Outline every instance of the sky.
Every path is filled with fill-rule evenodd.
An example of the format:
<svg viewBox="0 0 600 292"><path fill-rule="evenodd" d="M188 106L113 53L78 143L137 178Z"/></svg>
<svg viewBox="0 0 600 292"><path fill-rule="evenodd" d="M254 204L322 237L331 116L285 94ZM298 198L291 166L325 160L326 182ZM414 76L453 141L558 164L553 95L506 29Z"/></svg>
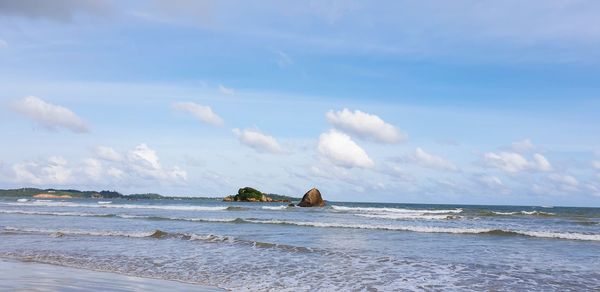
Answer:
<svg viewBox="0 0 600 292"><path fill-rule="evenodd" d="M316 186L328 200L375 202L600 206L600 17L600 2L579 0L485 1L194 1L0 0L0 188L37 187L119 191L123 193L157 193L182 196L222 196L235 193L239 187L252 186L265 192L299 196Z"/></svg>

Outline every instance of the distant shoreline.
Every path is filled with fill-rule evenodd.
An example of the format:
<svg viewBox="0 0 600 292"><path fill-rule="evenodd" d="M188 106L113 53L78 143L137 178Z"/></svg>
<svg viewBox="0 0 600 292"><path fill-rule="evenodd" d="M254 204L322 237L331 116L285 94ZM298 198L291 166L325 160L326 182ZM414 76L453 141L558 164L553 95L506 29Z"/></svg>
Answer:
<svg viewBox="0 0 600 292"><path fill-rule="evenodd" d="M145 194L131 194L125 195L115 191L83 191L70 189L66 190L50 188L51 189L27 188L18 188L14 189L0 189L0 198L33 198L34 195L51 191L62 192L68 192L73 199L116 199L135 200L139 199L174 200L208 200L221 201L230 195L204 197L206 196L165 196L158 194L151 193ZM600 208L600 206L555 205L549 205L545 203L535 204L489 204L479 203L475 204L469 203L434 203L412 202L389 202L367 201L343 201L327 200L331 203L345 203L368 204L395 204L418 205L462 206L488 206L511 207L531 207L554 208ZM117 194L116 196L95 197L91 196L96 193L100 194L106 192ZM300 197L288 197L292 201L301 201ZM74 195L70 192L73 192L80 195Z"/></svg>

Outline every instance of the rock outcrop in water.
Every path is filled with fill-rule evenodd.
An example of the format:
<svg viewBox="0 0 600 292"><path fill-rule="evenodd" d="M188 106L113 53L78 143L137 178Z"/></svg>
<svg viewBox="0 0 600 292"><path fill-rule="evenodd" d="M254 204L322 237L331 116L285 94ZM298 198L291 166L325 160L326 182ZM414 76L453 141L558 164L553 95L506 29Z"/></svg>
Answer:
<svg viewBox="0 0 600 292"><path fill-rule="evenodd" d="M307 192L303 197L299 204L297 205L300 207L321 207L325 206L325 202L322 198L321 194L319 190L315 188L313 188Z"/></svg>

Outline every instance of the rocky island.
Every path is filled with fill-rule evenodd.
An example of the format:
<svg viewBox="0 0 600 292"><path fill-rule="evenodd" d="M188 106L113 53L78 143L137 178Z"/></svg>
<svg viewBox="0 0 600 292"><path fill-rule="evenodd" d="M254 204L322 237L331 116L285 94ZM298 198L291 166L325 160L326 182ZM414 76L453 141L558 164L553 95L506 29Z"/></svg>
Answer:
<svg viewBox="0 0 600 292"><path fill-rule="evenodd" d="M249 187L245 187L239 189L237 194L229 196L223 198L223 201L228 202L288 202L288 203L296 198L273 194L266 194L253 188Z"/></svg>

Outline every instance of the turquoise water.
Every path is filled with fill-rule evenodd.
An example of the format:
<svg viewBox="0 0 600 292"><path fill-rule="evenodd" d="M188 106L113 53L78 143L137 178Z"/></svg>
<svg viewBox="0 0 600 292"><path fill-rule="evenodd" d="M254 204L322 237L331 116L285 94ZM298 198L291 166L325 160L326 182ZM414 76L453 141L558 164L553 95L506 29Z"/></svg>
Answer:
<svg viewBox="0 0 600 292"><path fill-rule="evenodd" d="M572 290L600 290L600 209L551 207L383 204L330 202L326 208L300 208L270 203L226 203L208 200L99 200L17 200L0 198L0 257L118 273L129 275L190 282L236 290L377 290L381 291L414 290Z"/></svg>

